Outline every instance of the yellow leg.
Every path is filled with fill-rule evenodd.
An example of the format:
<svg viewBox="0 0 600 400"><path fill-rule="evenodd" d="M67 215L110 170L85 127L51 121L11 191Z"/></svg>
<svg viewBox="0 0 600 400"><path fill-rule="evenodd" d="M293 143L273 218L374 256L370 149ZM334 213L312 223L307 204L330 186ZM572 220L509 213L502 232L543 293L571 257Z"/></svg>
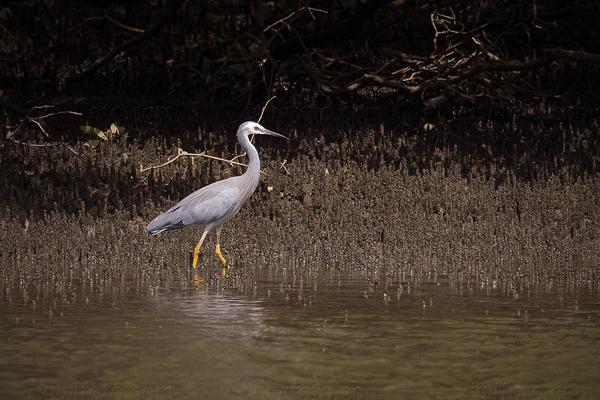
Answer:
<svg viewBox="0 0 600 400"><path fill-rule="evenodd" d="M226 266L227 268L227 264L224 258L221 253L220 249L220 245L218 244L216 245L216 249L215 251L218 256L222 262L225 268Z"/></svg>
<svg viewBox="0 0 600 400"><path fill-rule="evenodd" d="M223 226L217 226L216 229L217 242L215 251L218 256L222 262L225 268L226 266L227 268L227 264L221 253L220 248L220 235L222 227Z"/></svg>
<svg viewBox="0 0 600 400"><path fill-rule="evenodd" d="M205 229L203 233L199 242L194 251L193 266L193 268L196 268L197 262L198 257L201 246L209 230L207 229Z"/></svg>

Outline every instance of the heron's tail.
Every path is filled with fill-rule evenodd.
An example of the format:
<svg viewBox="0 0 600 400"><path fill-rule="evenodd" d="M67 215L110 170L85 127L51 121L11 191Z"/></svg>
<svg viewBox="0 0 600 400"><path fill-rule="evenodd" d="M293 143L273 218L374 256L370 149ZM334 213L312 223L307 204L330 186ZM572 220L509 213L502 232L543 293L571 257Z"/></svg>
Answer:
<svg viewBox="0 0 600 400"><path fill-rule="evenodd" d="M168 230L179 229L184 227L183 221L173 221L173 213L167 212L160 215L148 224L146 231L149 234L154 235Z"/></svg>

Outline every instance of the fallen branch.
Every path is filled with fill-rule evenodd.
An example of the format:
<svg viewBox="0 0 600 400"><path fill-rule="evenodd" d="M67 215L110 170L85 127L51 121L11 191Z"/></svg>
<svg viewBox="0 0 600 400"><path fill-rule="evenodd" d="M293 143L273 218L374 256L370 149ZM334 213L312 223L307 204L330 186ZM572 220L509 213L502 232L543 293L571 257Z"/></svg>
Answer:
<svg viewBox="0 0 600 400"><path fill-rule="evenodd" d="M178 154L172 159L160 165L143 168L143 167L140 163L140 173L148 171L154 168L161 168L172 163L181 157L185 156L196 157L202 157L219 161L225 162L231 165L231 166L236 165L246 167L249 165L233 161L238 158L246 155L246 153L236 156L233 159L229 160L218 157L208 155L203 152L201 153L189 153L185 151L178 147ZM262 109L260 116L257 123L260 123L265 110L268 105L276 96L272 96L265 104ZM268 176L268 174L262 171L260 171L262 175Z"/></svg>
<svg viewBox="0 0 600 400"><path fill-rule="evenodd" d="M143 167L140 163L140 173L143 173L152 169L158 169L163 167L172 163L181 157L185 156L196 157L202 157L219 161L225 162L231 165L236 165L244 167L248 167L247 164L240 163L233 161L236 158L243 156L244 155L237 156L230 160L208 155L203 153L189 153L178 147L178 155L172 159L160 165L143 168ZM266 176L270 176L266 173L260 170L260 173Z"/></svg>
<svg viewBox="0 0 600 400"><path fill-rule="evenodd" d="M7 134L6 138L11 139L14 134L19 131L26 121L32 122L36 124L46 137L49 137L49 135L44 128L45 123L38 121L46 118L57 115L66 114L71 114L73 115L82 116L82 114L77 112L71 111L62 111L43 115L36 117L31 117L29 116L32 110L39 109L51 108L53 106L40 106L34 107L29 110L21 109L16 106L13 106L18 110L17 113L23 115L23 119L19 123L15 129ZM7 103L0 99L0 102L8 104L10 103ZM15 141L17 143L21 142Z"/></svg>
<svg viewBox="0 0 600 400"><path fill-rule="evenodd" d="M600 55L581 51L572 51L560 49L544 49L545 56L536 60L528 62L506 62L484 63L477 64L465 72L453 77L424 82L417 85L409 85L403 80L393 80L375 73L367 73L344 87L332 88L318 79L301 58L297 57L306 74L319 88L323 92L332 96L349 93L373 84L395 90L412 95L435 91L462 82L485 72L524 72L538 69L549 64L558 59L563 59L594 63L600 63Z"/></svg>
<svg viewBox="0 0 600 400"><path fill-rule="evenodd" d="M284 169L286 171L287 175L291 176L291 174L287 168L285 166L287 163L287 159L284 159L283 162L280 163L280 167Z"/></svg>
<svg viewBox="0 0 600 400"><path fill-rule="evenodd" d="M65 143L54 143L36 144L24 142L19 141L13 138L10 138L10 140L17 144L28 147L33 148L55 147L59 146L63 146L65 147L74 154L79 156L79 153L76 151L71 147Z"/></svg>
<svg viewBox="0 0 600 400"><path fill-rule="evenodd" d="M586 62L595 63L597 64L600 63L600 54L589 53L582 51L574 51L559 49L544 49L544 54L550 57L567 59Z"/></svg>
<svg viewBox="0 0 600 400"><path fill-rule="evenodd" d="M194 157L202 157L216 160L221 161L228 163L233 166L233 165L237 165L247 167L248 165L217 157L208 155L204 153L189 153L185 151L178 147L178 154L172 159L160 165L143 168L140 164L140 172L142 173L150 170L154 168L161 168L172 163L181 157L187 156Z"/></svg>
<svg viewBox="0 0 600 400"><path fill-rule="evenodd" d="M475 66L470 70L455 77L428 82L423 83L415 86L406 84L401 81L389 80L380 76L372 74L365 74L364 77L381 86L391 88L413 95L438 90L461 82L480 74L484 72L522 72L537 69L550 63L556 59L556 57L544 57L534 61L523 63L509 63L511 62L488 64L480 64Z"/></svg>

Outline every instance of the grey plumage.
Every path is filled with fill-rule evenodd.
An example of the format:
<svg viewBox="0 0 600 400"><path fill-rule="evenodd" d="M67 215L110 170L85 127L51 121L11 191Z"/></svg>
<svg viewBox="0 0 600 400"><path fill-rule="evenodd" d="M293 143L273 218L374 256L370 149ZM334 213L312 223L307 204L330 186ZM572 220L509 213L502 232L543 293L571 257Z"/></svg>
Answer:
<svg viewBox="0 0 600 400"><path fill-rule="evenodd" d="M243 150L247 153L249 159L248 170L242 175L215 182L192 193L170 209L157 217L146 226L147 233L154 235L168 230L182 228L189 225L195 225L204 226L203 234L195 250L193 266L196 267L198 254L203 241L212 228L216 228L217 236L216 252L225 266L226 263L220 252L220 234L223 224L232 219L254 192L259 182L260 176L260 159L257 151L248 138L249 134L260 134L276 136L287 139L285 136L267 129L255 122L248 121L240 125L237 134L237 138Z"/></svg>

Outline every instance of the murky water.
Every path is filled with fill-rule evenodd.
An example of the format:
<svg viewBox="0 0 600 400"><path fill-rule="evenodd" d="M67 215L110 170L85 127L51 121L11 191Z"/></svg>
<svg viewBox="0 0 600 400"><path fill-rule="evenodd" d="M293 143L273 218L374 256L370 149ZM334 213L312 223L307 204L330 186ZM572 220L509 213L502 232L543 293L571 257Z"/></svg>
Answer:
<svg viewBox="0 0 600 400"><path fill-rule="evenodd" d="M339 273L298 275L288 268L265 267L243 272L244 277L221 277L217 270L201 273L199 289L194 288L193 276L184 268L179 276L146 284L134 273L126 273L108 282L99 270L83 276L74 275L68 282L31 284L4 281L0 298L0 398L64 398L177 399L182 398L239 399L597 399L600 395L600 297L597 283L557 283L528 289L492 283L483 287L471 287L440 277L405 278L385 285L376 285L358 272L350 278Z"/></svg>

